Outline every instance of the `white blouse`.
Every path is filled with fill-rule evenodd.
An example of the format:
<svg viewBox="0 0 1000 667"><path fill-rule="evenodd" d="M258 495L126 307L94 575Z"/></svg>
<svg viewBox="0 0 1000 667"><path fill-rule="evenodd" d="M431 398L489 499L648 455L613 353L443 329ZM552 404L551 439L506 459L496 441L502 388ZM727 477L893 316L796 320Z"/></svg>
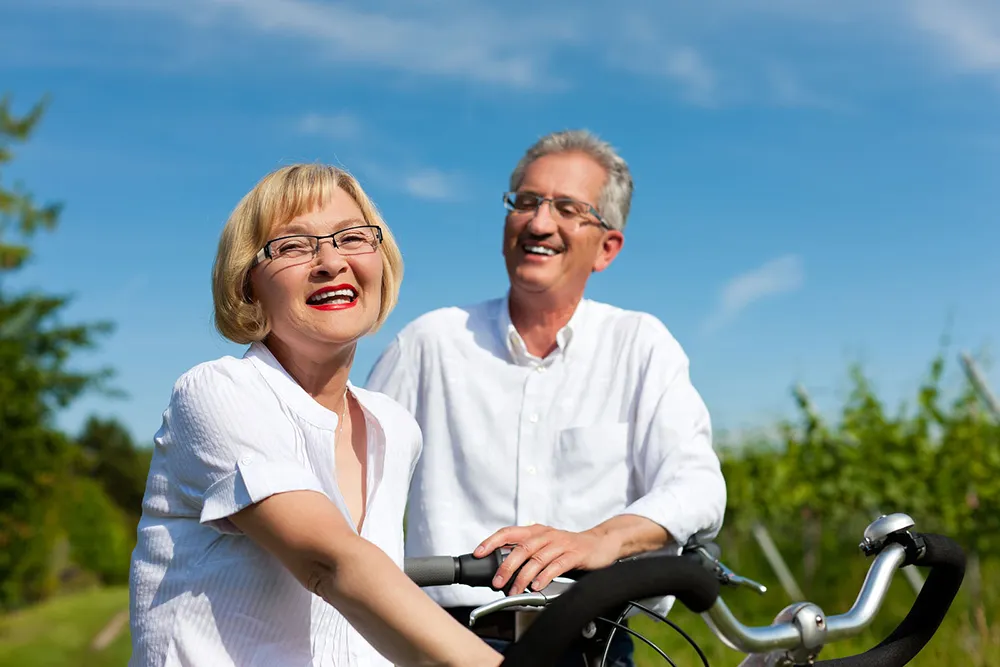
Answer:
<svg viewBox="0 0 1000 667"><path fill-rule="evenodd" d="M362 637L335 608L303 587L277 559L246 537L226 517L275 493L309 489L325 494L353 525L336 480L334 439L339 417L309 396L282 367L263 344L254 343L241 360L229 356L194 367L177 381L157 435L130 572L130 618L133 649L130 667L194 666L287 667L381 666L391 664ZM368 499L361 534L403 567L403 520L408 486L421 448L421 434L414 419L390 398L350 385L350 389L364 410L368 437Z"/></svg>

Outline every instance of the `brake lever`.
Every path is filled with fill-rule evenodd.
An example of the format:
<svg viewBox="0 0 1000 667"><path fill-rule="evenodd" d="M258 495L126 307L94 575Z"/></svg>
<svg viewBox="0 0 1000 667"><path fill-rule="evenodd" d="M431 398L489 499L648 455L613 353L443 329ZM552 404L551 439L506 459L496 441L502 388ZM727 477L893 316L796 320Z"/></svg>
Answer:
<svg viewBox="0 0 1000 667"><path fill-rule="evenodd" d="M692 549L690 553L696 553L702 560L703 565L709 569L719 580L724 585L735 587L747 587L762 595L767 592L766 586L755 581L737 574L733 571L720 560L712 555L704 546L699 546Z"/></svg>
<svg viewBox="0 0 1000 667"><path fill-rule="evenodd" d="M478 619L495 612L507 609L522 607L542 607L548 604L571 587L576 582L571 579L557 576L549 585L538 591L533 591L507 596L477 607L470 612L469 627L473 626Z"/></svg>

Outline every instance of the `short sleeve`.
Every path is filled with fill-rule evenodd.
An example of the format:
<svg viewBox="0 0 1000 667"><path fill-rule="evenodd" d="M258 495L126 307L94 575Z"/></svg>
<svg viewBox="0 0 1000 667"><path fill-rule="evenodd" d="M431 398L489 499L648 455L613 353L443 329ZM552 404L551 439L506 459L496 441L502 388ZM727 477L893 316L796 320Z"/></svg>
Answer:
<svg viewBox="0 0 1000 667"><path fill-rule="evenodd" d="M227 533L239 533L227 517L274 494L299 490L309 490L325 493L319 480L304 457L298 454L296 431L277 399L254 369L232 359L228 367L218 363L201 365L188 372L176 383L156 441L164 454L170 480L184 500L198 509L200 522Z"/></svg>

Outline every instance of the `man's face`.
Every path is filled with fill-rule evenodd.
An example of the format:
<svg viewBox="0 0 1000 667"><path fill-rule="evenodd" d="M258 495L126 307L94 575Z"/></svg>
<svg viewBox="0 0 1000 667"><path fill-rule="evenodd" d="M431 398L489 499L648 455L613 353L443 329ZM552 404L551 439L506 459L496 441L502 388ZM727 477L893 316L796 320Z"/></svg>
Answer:
<svg viewBox="0 0 1000 667"><path fill-rule="evenodd" d="M591 273L606 268L621 248L623 237L620 231L605 229L591 213L561 215L546 201L535 210L509 211L505 222L503 252L512 288L529 293L564 293L576 299L581 294ZM605 169L591 157L578 151L546 155L528 165L518 193L529 193L548 198L569 198L596 208L599 196L607 176Z"/></svg>

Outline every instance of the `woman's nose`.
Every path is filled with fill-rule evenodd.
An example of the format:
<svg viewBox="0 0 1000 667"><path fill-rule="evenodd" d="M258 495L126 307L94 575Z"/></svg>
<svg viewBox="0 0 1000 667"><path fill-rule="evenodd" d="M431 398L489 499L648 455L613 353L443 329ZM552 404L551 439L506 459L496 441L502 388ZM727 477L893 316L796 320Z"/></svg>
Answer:
<svg viewBox="0 0 1000 667"><path fill-rule="evenodd" d="M320 239L319 246L314 261L314 265L313 269L314 273L327 273L332 275L338 273L346 264L346 259L333 244L332 239Z"/></svg>

